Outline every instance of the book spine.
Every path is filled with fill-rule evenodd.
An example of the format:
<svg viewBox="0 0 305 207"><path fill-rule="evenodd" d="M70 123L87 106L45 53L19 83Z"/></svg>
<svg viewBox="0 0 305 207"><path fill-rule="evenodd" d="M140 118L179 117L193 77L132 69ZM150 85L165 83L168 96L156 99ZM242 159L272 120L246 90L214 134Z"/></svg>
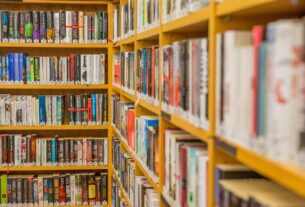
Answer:
<svg viewBox="0 0 305 207"><path fill-rule="evenodd" d="M33 14L33 41L35 42L39 42L40 40L40 33L39 29L40 23L39 24L40 16L40 12L36 11L34 11Z"/></svg>
<svg viewBox="0 0 305 207"><path fill-rule="evenodd" d="M40 14L40 41L43 43L47 41L47 12L43 11L41 11Z"/></svg>
<svg viewBox="0 0 305 207"><path fill-rule="evenodd" d="M65 43L66 35L66 11L60 11L59 18L59 38L61 43Z"/></svg>
<svg viewBox="0 0 305 207"><path fill-rule="evenodd" d="M72 42L74 43L78 43L79 37L78 19L78 13L77 11L73 11L72 14Z"/></svg>

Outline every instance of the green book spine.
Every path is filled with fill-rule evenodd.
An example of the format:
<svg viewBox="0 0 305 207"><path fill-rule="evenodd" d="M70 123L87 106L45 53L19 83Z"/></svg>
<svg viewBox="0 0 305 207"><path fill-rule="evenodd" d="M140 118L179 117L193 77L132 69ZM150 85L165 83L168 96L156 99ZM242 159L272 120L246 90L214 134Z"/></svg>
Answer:
<svg viewBox="0 0 305 207"><path fill-rule="evenodd" d="M8 203L7 192L7 175L1 175L1 204L6 204Z"/></svg>
<svg viewBox="0 0 305 207"><path fill-rule="evenodd" d="M32 57L30 57L30 72L31 70L30 74L31 72L30 79L32 81L36 80L34 78L34 58Z"/></svg>
<svg viewBox="0 0 305 207"><path fill-rule="evenodd" d="M39 62L39 57L35 57L34 60L34 80L36 81L40 81L40 77Z"/></svg>

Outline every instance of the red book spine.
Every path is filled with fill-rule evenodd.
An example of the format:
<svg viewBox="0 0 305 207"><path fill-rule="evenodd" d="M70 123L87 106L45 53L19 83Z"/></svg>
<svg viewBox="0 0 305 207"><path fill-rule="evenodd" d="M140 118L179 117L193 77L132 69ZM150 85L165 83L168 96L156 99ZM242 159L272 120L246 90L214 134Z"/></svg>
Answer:
<svg viewBox="0 0 305 207"><path fill-rule="evenodd" d="M30 141L31 145L31 162L36 162L36 139L35 135L31 137L31 143Z"/></svg>
<svg viewBox="0 0 305 207"><path fill-rule="evenodd" d="M65 182L65 178L64 176L60 176L60 181L59 179L60 184L59 191L59 201L62 205L63 204L66 202L66 197Z"/></svg>
<svg viewBox="0 0 305 207"><path fill-rule="evenodd" d="M74 66L74 61L75 63L74 59L74 55L72 53L70 56L70 81L75 81L75 76L74 73L75 75Z"/></svg>
<svg viewBox="0 0 305 207"><path fill-rule="evenodd" d="M92 122L92 99L90 98L88 98L88 122Z"/></svg>
<svg viewBox="0 0 305 207"><path fill-rule="evenodd" d="M252 95L253 99L252 106L252 118L253 118L252 122L251 133L254 138L257 134L258 124L258 101L259 103L258 96L258 88L259 82L258 84L259 74L259 49L261 42L262 44L263 36L263 26L259 25L253 27L252 33L253 39L254 59L253 75L252 82Z"/></svg>

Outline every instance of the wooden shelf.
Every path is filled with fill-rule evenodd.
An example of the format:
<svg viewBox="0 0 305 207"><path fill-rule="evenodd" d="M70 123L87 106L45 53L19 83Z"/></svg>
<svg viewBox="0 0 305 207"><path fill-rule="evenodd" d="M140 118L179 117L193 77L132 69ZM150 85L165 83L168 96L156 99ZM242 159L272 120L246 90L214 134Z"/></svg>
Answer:
<svg viewBox="0 0 305 207"><path fill-rule="evenodd" d="M148 181L153 187L157 192L160 192L160 187L159 183L156 183L150 174L141 163L135 155L135 153L133 151L127 144L121 136L117 132L115 128L112 128L113 133L119 138L121 145L123 148L127 153L134 161L136 165L136 167L140 169L141 173L145 176Z"/></svg>
<svg viewBox="0 0 305 207"><path fill-rule="evenodd" d="M122 184L118 176L118 174L114 167L112 165L112 174L113 174L115 179L119 186L121 194L123 195L123 200L124 198L127 203L127 206L130 207L132 207L131 203L126 192L125 193L125 189L124 189Z"/></svg>
<svg viewBox="0 0 305 207"><path fill-rule="evenodd" d="M94 126L85 125L87 126L68 125L62 125L60 126L0 126L0 131L21 131L25 130L30 131L35 130L39 131L40 130L106 130L108 129L108 125Z"/></svg>
<svg viewBox="0 0 305 207"><path fill-rule="evenodd" d="M131 45L135 43L135 38L136 40L135 35L133 35L131 36L120 40L121 45Z"/></svg>
<svg viewBox="0 0 305 207"><path fill-rule="evenodd" d="M174 125L182 129L192 135L196 137L205 142L208 142L208 139L210 135L210 133L208 129L205 130L197 127L188 121L176 115L168 113L164 111L162 111L161 114L162 118L163 118Z"/></svg>
<svg viewBox="0 0 305 207"><path fill-rule="evenodd" d="M160 113L160 109L159 106L157 106L144 100L145 99L138 98L138 104L142 107L152 112L157 115L161 114Z"/></svg>
<svg viewBox="0 0 305 207"><path fill-rule="evenodd" d="M161 31L161 26L157 26L155 27L147 30L136 34L137 38L135 39L140 40L149 40L156 39L158 38Z"/></svg>
<svg viewBox="0 0 305 207"><path fill-rule="evenodd" d="M187 15L170 21L162 25L162 31L165 32L185 32L198 31L207 30L210 12L210 6L202 8L201 9L195 12L191 13Z"/></svg>
<svg viewBox="0 0 305 207"><path fill-rule="evenodd" d="M115 92L120 94L131 101L134 102L137 100L136 95L131 94L118 87L113 85L112 88Z"/></svg>
<svg viewBox="0 0 305 207"><path fill-rule="evenodd" d="M217 16L231 15L254 16L258 16L265 15L269 16L282 15L289 15L302 12L304 13L305 9L305 1L298 1L297 4L293 4L291 0L249 0L239 1L241 0L226 0L216 6L216 12Z"/></svg>
<svg viewBox="0 0 305 207"><path fill-rule="evenodd" d="M9 89L28 90L88 90L90 89L91 90L108 89L108 85L107 84L91 85L65 85L57 84L59 85L37 84L0 84L0 90L3 89Z"/></svg>
<svg viewBox="0 0 305 207"><path fill-rule="evenodd" d="M5 43L1 42L0 44L0 48L38 48L49 49L47 48L64 49L66 48L71 49L107 49L108 47L108 43L10 43Z"/></svg>
<svg viewBox="0 0 305 207"><path fill-rule="evenodd" d="M106 0L22 0L23 3L36 4L56 4L73 5L103 5L107 4L108 1Z"/></svg>
<svg viewBox="0 0 305 207"><path fill-rule="evenodd" d="M73 171L92 170L108 170L108 166L76 166L72 165L74 166L20 166L8 167L10 166L4 167L0 167L0 172L27 172L34 171L32 172L43 171Z"/></svg>
<svg viewBox="0 0 305 207"><path fill-rule="evenodd" d="M225 139L218 136L215 141L217 148L221 149L234 158L238 161L249 167L253 169L257 172L280 184L304 197L305 197L305 169L303 168L297 167L290 164L283 164L272 160L264 156L243 147L231 141Z"/></svg>

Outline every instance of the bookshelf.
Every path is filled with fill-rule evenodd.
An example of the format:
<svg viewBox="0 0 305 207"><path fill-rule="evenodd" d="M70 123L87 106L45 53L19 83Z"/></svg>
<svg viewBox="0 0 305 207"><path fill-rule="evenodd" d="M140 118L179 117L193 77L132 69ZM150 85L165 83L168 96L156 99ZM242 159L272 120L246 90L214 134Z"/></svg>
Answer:
<svg viewBox="0 0 305 207"><path fill-rule="evenodd" d="M98 135L107 133L108 141L108 157L109 161L107 166L40 166L0 167L0 172L14 173L23 172L50 172L97 171L106 170L108 174L108 206L111 206L111 180L113 175L121 190L121 197L127 201L128 206L131 206L126 193L112 164L112 136L118 137L122 148L135 162L137 174L144 176L160 196L160 206L175 206L170 197L164 193L164 150L165 144L163 130L169 128L179 128L207 143L209 157L208 206L213 207L215 190L214 181L214 168L216 164L240 162L275 182L300 195L305 197L305 170L295 166L276 162L223 137L216 133L216 33L233 29L250 29L253 25L261 23L265 24L272 20L303 15L305 11L305 1L299 1L295 6L288 0L279 1L275 0L225 0L218 4L215 0L211 0L209 5L179 18L163 23L162 18L162 3L160 3L160 17L159 24L142 32L137 32L137 17L134 22L135 34L113 42L113 4L120 5L128 0L111 1L103 0L89 0L85 1L69 0L24 0L17 3L1 3L1 9L7 8L17 10L28 8L47 10L51 8L57 9L62 8L66 9L87 10L93 11L102 10L108 11L108 33L109 39L108 43L81 43L77 44L69 43L0 43L0 48L4 51L19 51L37 54L41 53L49 55L54 55L58 53L69 53L73 51L89 53L102 51L108 54L107 68L108 72L108 84L92 85L26 85L0 84L0 90L18 91L18 94L37 94L37 91L47 93L51 91L68 93L79 90L87 92L94 91L107 91L108 97L108 124L100 126L0 126L0 133L30 131L49 135L53 132L66 134L75 133ZM134 51L136 64L137 60L137 53L138 49L155 45L159 46L160 52L159 56L161 61L162 47L177 40L189 39L196 37L208 37L209 49L209 98L208 102L209 114L209 127L204 129L197 127L184 118L162 109L161 103L162 91L161 72L159 74L159 103L155 104L136 92L136 80L133 88L136 93L131 93L120 87L112 84L113 65L112 60L113 54L125 51ZM118 94L122 101L131 102L135 104L136 117L143 115L158 115L159 123L160 174L158 179L147 169L121 136L111 124L111 98L112 94ZM160 61L158 70L162 72L162 62ZM135 18L137 15L137 4L135 4ZM134 74L138 71L135 63Z"/></svg>
<svg viewBox="0 0 305 207"><path fill-rule="evenodd" d="M51 56L77 54L98 54L103 53L112 56L112 27L110 19L107 26L109 41L106 43L46 43L0 42L0 48L3 53L16 52L22 52L30 55L43 56ZM27 126L23 125L11 126L0 126L0 134L7 133L12 134L21 133L25 135L29 133L34 133L44 137L53 137L57 134L63 137L91 136L98 137L107 137L109 145L107 145L107 160L111 160L111 128L106 122L102 125L81 125ZM107 11L109 14L108 18L112 19L112 2L108 1L94 0L85 1L63 0L22 0L20 1L6 1L0 2L0 6L1 10L16 11L25 11L29 10L44 11L61 11L59 10L92 12ZM105 93L110 95L111 84L111 75L108 74L106 78L110 80L104 84L81 84L13 84L2 82L0 85L0 90L2 94L7 93L22 95L57 94L66 95L70 93ZM108 204L99 206L111 206L111 174L110 162L109 165L63 165L34 166L30 165L18 166L6 166L0 167L1 174L16 175L40 174L69 173L107 172L107 183L108 189L107 194ZM112 65L111 59L107 60L106 70ZM107 108L108 114L110 114L110 109ZM107 103L108 105L110 100L108 97ZM111 116L109 115L108 123ZM91 206L89 205L81 205L84 206Z"/></svg>
<svg viewBox="0 0 305 207"><path fill-rule="evenodd" d="M136 92L132 94L117 86L112 86L111 90L113 94L119 94L121 101L134 102L136 110L136 117L143 114L152 115L157 115L160 121L159 130L159 135L161 168L160 183L153 183L150 177L143 169L142 163L138 162L132 151L130 152L128 146L114 128L112 133L121 140L121 146L134 160L136 164L136 168L149 180L152 185L159 193L161 206L175 206L170 197L163 192L164 182L164 135L161 130L172 127L176 127L181 129L196 137L202 141L207 143L209 156L208 205L210 207L215 206L214 199L215 188L214 183L214 168L216 164L227 163L241 163L249 167L264 176L292 191L293 192L305 197L304 185L305 179L305 170L290 164L279 163L242 146L221 136L216 133L216 41L216 34L220 32L227 31L231 29L245 29L250 30L254 24L264 24L277 19L293 17L301 17L304 13L305 1L298 1L294 4L287 0L280 1L274 0L253 0L249 1L229 0L224 0L218 4L215 0L211 0L209 5L196 11L176 19L171 20L165 23L162 22L162 12L160 14L160 24L142 32L138 32L136 25L135 28L135 35L130 37L121 39L113 44L113 50L117 53L124 51L132 51L136 54L138 49L148 46L157 45L161 48L165 45L177 40L188 39L195 37L208 37L209 49L209 127L204 129L199 128L182 117L163 110L160 101L162 91L159 87L159 104L156 105L152 104ZM159 75L159 86L161 86L161 75ZM160 11L162 11L163 3L160 3ZM133 71L137 72L136 63ZM160 50L160 60L162 56L162 50ZM137 54L135 56L135 63L137 62ZM162 72L162 62L159 67ZM127 1L121 0L118 4ZM137 24L137 19L135 19L135 25Z"/></svg>

